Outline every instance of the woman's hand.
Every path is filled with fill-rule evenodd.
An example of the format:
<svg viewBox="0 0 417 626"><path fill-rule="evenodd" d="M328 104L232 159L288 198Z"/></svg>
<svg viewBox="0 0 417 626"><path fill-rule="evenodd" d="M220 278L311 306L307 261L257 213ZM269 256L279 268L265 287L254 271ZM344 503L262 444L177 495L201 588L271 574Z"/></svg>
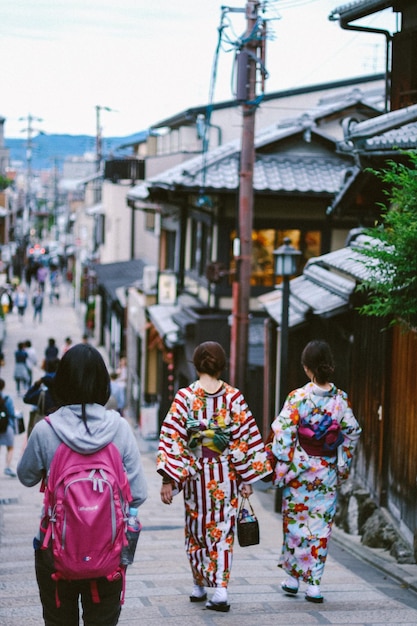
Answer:
<svg viewBox="0 0 417 626"><path fill-rule="evenodd" d="M173 500L173 487L172 483L163 483L161 487L160 495L161 497L161 501L165 504L171 504Z"/></svg>
<svg viewBox="0 0 417 626"><path fill-rule="evenodd" d="M248 497L253 494L253 489L251 484L242 484L240 488L240 493L242 497Z"/></svg>

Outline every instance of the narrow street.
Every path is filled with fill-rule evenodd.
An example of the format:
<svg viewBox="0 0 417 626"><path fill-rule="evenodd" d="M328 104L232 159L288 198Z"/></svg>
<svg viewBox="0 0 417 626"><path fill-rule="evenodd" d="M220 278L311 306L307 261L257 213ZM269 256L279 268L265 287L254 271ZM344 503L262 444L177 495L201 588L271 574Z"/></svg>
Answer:
<svg viewBox="0 0 417 626"><path fill-rule="evenodd" d="M243 549L236 545L229 592L231 611L227 614L219 614L205 609L203 605L188 602L192 582L183 545L183 507L180 495L170 507L161 504L159 496L159 478L154 469L156 441L143 440L135 429L149 484L149 498L139 512L143 527L134 564L128 569L126 599L119 623L146 626L183 626L188 623L198 626L215 626L223 623L232 626L274 625L309 626L328 624L356 626L417 625L417 565L399 565L383 551L365 549L356 537L348 537L339 531L335 532L322 584L325 600L322 605L313 605L305 601L302 592L296 597L285 596L279 587L285 575L277 566L281 540L281 518L274 510L274 492L264 483L257 487L252 503L260 521L261 544ZM5 451L3 446L0 450L0 621L1 626L41 626L43 622L33 563L32 541L38 523L42 497L37 488L27 489L18 480L4 475ZM32 306L28 307L23 323L13 311L7 318L7 335L4 347L6 362L1 373L6 382L5 392L14 398L16 410L23 410L27 427L29 408L16 394L13 377L14 351L19 341L30 339L41 362L48 338L53 337L60 348L69 334L75 344L81 340L83 329L78 315L72 305L72 291L63 284L59 305L45 300L43 322L34 326ZM14 469L25 444L25 433L15 437ZM42 374L39 368L34 373L34 381Z"/></svg>

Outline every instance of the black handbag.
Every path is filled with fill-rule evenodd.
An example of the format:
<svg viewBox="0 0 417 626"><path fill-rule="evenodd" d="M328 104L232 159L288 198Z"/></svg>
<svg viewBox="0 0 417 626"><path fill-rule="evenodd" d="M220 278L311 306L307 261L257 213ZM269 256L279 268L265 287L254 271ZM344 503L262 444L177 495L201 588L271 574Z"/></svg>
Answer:
<svg viewBox="0 0 417 626"><path fill-rule="evenodd" d="M260 540L259 523L248 497L242 497L237 517L237 533L239 545L245 547L259 544Z"/></svg>
<svg viewBox="0 0 417 626"><path fill-rule="evenodd" d="M21 434L25 432L25 426L23 414L20 412L15 414L15 433L17 434Z"/></svg>

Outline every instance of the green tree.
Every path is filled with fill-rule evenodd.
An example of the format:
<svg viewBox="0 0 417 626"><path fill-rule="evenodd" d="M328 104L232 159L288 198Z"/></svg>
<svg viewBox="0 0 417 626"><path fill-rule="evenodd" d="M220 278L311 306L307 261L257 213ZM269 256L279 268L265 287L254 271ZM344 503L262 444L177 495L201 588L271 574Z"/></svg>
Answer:
<svg viewBox="0 0 417 626"><path fill-rule="evenodd" d="M360 307L360 312L365 315L390 318L390 324L401 324L408 328L417 326L417 152L407 152L408 159L407 164L389 161L386 169L373 172L383 183L388 202L382 205L381 223L366 231L373 239L373 243L361 251L367 257L366 266L368 270L368 276L357 289L368 292L367 303Z"/></svg>
<svg viewBox="0 0 417 626"><path fill-rule="evenodd" d="M4 190L5 189L10 186L13 182L12 180L2 175L0 175L0 191Z"/></svg>

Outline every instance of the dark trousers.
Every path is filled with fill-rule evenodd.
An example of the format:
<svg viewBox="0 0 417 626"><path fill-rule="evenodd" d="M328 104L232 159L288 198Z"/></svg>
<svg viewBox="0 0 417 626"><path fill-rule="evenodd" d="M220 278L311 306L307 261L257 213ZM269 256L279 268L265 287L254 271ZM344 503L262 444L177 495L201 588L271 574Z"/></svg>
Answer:
<svg viewBox="0 0 417 626"><path fill-rule="evenodd" d="M121 610L120 600L122 589L122 580L111 582L104 578L100 578L96 580L100 603L94 603L92 597L91 580L60 581L56 582L50 578L53 571L51 567L49 554L45 550L35 549L35 565L36 575L43 611L45 626L79 626L79 600L81 600L83 622L85 626L115 626L118 622ZM56 598L57 592L60 602L60 608L57 607Z"/></svg>

